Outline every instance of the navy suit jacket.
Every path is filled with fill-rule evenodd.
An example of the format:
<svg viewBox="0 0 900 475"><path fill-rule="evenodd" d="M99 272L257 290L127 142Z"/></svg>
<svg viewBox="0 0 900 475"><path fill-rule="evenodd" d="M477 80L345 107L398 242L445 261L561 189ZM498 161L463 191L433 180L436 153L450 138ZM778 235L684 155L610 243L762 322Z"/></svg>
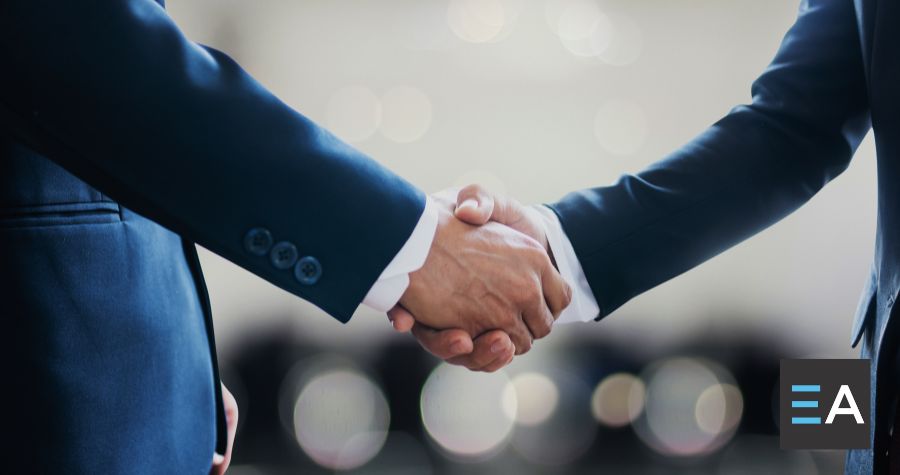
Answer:
<svg viewBox="0 0 900 475"><path fill-rule="evenodd" d="M98 0L94 1L14 0L0 2L0 315L4 324L0 345L6 414L2 424L2 464L14 473L207 473L216 443L221 450L224 432L209 305L194 245L198 243L310 302L342 321L348 320L376 279L407 239L424 209L424 194L277 100L223 53L189 42L157 3L150 0Z"/></svg>
<svg viewBox="0 0 900 475"><path fill-rule="evenodd" d="M865 288L853 327L853 346L865 335L862 357L872 358L873 451L851 451L846 469L851 473L867 473L882 468L884 454L891 422L896 377L891 367L897 351L895 322L890 319L900 283L900 97L900 5L894 0L806 0L770 66L752 85L752 103L737 107L683 148L638 174L623 176L615 185L572 193L551 207L556 211L582 265L604 317L631 298L682 273L778 221L805 203L824 185L843 171L869 128L873 128L878 152L878 223L876 253L870 279Z"/></svg>

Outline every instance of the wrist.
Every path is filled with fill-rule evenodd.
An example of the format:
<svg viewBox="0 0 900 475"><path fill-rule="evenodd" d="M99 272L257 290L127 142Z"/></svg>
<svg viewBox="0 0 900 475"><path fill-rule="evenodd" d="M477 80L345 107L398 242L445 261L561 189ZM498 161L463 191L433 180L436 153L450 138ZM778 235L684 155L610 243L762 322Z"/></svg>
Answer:
<svg viewBox="0 0 900 475"><path fill-rule="evenodd" d="M430 265L434 260L438 248L443 245L447 238L447 225L450 220L454 218L450 210L438 203L435 207L435 218L436 224L432 240L425 256L423 264L417 269L409 273L406 287L404 291L400 296L398 302L402 306L408 306L420 295L427 291L429 284L425 282Z"/></svg>
<svg viewBox="0 0 900 475"><path fill-rule="evenodd" d="M552 246L550 244L548 236L548 227L547 219L542 212L542 205L534 205L523 208L528 220L536 224L538 232L537 240L545 250L553 265L558 271L559 269L557 262L554 255Z"/></svg>
<svg viewBox="0 0 900 475"><path fill-rule="evenodd" d="M385 312L394 307L408 287L410 274L421 268L425 262L434 238L438 219L438 211L442 208L441 204L434 201L430 197L426 197L426 203L418 222L404 244L391 261L384 269L363 300L364 304L378 311Z"/></svg>

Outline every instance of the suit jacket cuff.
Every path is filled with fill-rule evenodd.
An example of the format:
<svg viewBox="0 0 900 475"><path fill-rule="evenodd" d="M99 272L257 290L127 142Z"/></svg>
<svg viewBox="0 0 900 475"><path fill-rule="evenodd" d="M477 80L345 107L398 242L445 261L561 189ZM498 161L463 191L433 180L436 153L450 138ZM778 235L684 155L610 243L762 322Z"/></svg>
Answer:
<svg viewBox="0 0 900 475"><path fill-rule="evenodd" d="M553 211L545 206L534 206L533 208L541 217L541 221L544 226L550 249L553 254L558 270L565 281L571 286L573 293L571 303L560 315L555 323L587 322L596 319L600 312L598 303L589 285L585 274L571 242L562 228L559 219Z"/></svg>
<svg viewBox="0 0 900 475"><path fill-rule="evenodd" d="M363 300L364 304L378 311L386 312L396 305L409 285L409 274L421 268L425 262L435 235L438 219L437 205L430 197L426 197L426 203L425 208L418 222L404 245L383 271Z"/></svg>

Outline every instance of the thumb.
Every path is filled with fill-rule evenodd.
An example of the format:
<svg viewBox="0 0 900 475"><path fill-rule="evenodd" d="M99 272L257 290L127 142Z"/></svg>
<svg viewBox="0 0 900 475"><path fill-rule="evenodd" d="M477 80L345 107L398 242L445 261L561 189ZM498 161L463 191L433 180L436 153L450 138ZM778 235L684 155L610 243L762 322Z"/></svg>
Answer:
<svg viewBox="0 0 900 475"><path fill-rule="evenodd" d="M412 329L412 333L419 342L421 346L435 356L444 360L466 354L471 353L475 344L469 334L460 329L454 329L438 330L416 323Z"/></svg>
<svg viewBox="0 0 900 475"><path fill-rule="evenodd" d="M481 186L476 184L467 186L461 189L457 196L455 216L462 221L472 225L482 225L490 221L494 210L494 198L493 194Z"/></svg>
<svg viewBox="0 0 900 475"><path fill-rule="evenodd" d="M389 319L392 323L393 328L398 332L402 333L409 332L415 323L415 318L410 312L400 305L398 304L388 311L387 314Z"/></svg>

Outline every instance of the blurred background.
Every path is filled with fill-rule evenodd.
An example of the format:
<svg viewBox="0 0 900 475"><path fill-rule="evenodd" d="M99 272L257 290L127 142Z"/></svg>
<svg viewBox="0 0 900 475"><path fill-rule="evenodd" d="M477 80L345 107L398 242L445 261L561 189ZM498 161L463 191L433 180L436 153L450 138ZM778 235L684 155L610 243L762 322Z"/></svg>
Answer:
<svg viewBox="0 0 900 475"><path fill-rule="evenodd" d="M850 322L873 253L876 203L874 149L869 136L849 168L806 207L746 243L632 301L604 321L555 327L553 334L503 371L485 376L440 364L406 335L394 335L385 316L362 307L347 325L208 252L201 255L212 299L223 377L238 399L242 416L232 472L239 475L335 472L409 474L478 473L774 473L841 474L843 451L781 451L778 446L776 382L780 357L856 357L850 346ZM796 14L797 0L328 0L168 0L168 10L190 38L226 52L284 101L428 192L476 182L529 203L550 202L575 189L608 184L665 156L749 97L750 83L766 66Z"/></svg>

